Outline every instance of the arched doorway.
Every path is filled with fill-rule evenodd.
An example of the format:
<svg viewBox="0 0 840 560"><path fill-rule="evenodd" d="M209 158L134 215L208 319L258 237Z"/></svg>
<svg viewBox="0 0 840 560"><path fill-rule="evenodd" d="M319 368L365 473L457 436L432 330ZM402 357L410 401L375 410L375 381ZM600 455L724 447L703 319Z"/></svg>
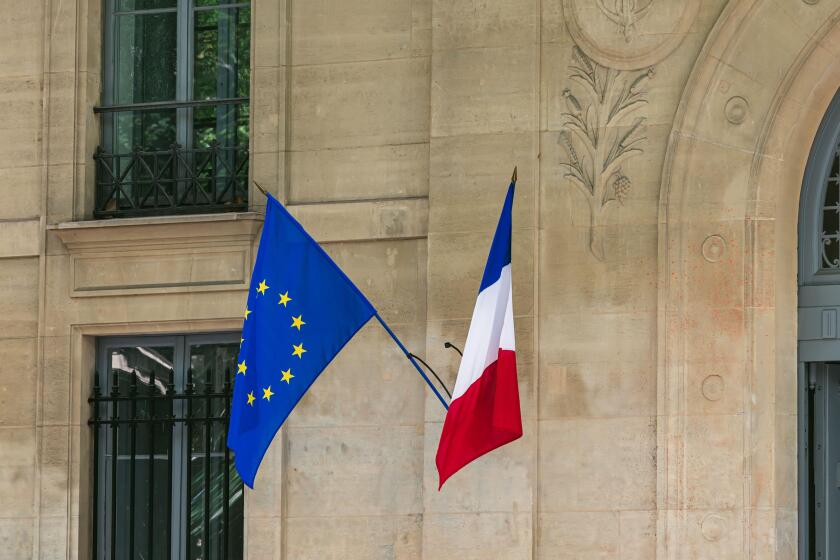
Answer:
<svg viewBox="0 0 840 560"><path fill-rule="evenodd" d="M832 560L840 557L840 531L836 530L840 514L840 338L837 318L840 313L840 92L834 98L819 128L806 168L800 201L798 261L798 282L799 438L799 485L800 557L809 560Z"/></svg>
<svg viewBox="0 0 840 560"><path fill-rule="evenodd" d="M679 560L686 558L808 558L809 549L801 550L809 532L807 504L801 501L800 490L809 488L801 473L802 391L798 390L797 364L798 320L797 284L799 211L804 174L815 137L840 84L840 6L833 2L785 4L792 13L778 10L779 4L768 0L751 0L727 5L699 55L686 86L672 127L663 172L659 214L658 435L658 559ZM777 39L789 30L792 16L801 32L783 44Z"/></svg>

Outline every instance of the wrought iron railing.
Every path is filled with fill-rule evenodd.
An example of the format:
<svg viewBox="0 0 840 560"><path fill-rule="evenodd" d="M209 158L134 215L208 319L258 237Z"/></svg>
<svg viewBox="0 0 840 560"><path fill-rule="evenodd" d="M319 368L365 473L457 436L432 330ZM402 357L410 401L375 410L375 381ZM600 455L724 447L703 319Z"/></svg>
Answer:
<svg viewBox="0 0 840 560"><path fill-rule="evenodd" d="M110 153L99 148L94 156L96 168L96 192L94 217L99 218L132 217L153 215L206 213L248 210L248 179L249 155L247 147L227 147L214 142L207 148L186 149L176 143L166 150L147 150L137 147L130 153Z"/></svg>
<svg viewBox="0 0 840 560"><path fill-rule="evenodd" d="M188 369L185 389L178 393L173 383L163 384L153 371L138 385L139 374L132 375L127 387L121 387L116 374L109 389L103 393L96 373L92 395L88 400L92 407L90 424L93 435L93 555L94 560L129 558L195 558L241 558L242 512L242 483L236 472L231 452L227 447L227 429L232 392L230 371L226 371L223 387L216 387L211 382L194 384L192 371ZM182 514L186 539L173 546L173 535L182 531L173 527L173 513L181 503L187 507ZM161 459L164 454L166 473L163 481L157 479L153 462ZM141 461L148 461L145 478L137 475ZM139 436L145 437L146 451L137 452ZM176 464L176 457L184 458L183 464ZM155 443L155 435L163 440ZM205 379L212 379L209 371ZM234 519L233 505L237 505Z"/></svg>

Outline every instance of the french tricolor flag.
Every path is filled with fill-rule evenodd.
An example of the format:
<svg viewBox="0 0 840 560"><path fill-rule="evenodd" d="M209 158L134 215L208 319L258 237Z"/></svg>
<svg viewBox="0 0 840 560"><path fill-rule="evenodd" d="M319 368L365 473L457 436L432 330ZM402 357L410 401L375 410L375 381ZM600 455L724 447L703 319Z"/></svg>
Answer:
<svg viewBox="0 0 840 560"><path fill-rule="evenodd" d="M473 314L450 405L446 416L436 457L440 488L454 473L478 457L522 436L522 429L517 377L511 279L511 254L512 208L516 180L514 172L490 251Z"/></svg>

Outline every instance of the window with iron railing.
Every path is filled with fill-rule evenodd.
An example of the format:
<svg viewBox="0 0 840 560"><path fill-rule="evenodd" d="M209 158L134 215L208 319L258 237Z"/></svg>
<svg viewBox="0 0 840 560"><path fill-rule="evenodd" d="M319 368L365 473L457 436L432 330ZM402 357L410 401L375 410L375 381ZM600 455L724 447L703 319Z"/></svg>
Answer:
<svg viewBox="0 0 840 560"><path fill-rule="evenodd" d="M243 557L243 484L234 467L233 455L226 444L231 389L239 345L239 335L193 335L187 336L112 338L98 341L98 367L90 400L93 453L93 559L237 560Z"/></svg>
<svg viewBox="0 0 840 560"><path fill-rule="evenodd" d="M104 0L105 22L102 105L93 109L101 118L102 139L94 156L96 171L95 218L100 218L247 210L248 205L249 135L250 36L250 2L226 2L222 0Z"/></svg>

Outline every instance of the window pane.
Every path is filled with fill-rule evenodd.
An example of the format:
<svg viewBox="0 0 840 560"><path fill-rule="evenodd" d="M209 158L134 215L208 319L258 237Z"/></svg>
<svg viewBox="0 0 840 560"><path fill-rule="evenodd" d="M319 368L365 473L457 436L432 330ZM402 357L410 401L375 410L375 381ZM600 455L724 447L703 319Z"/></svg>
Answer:
<svg viewBox="0 0 840 560"><path fill-rule="evenodd" d="M189 350L189 364L197 393L207 398L196 398L191 413L193 417L220 419L219 421L206 420L194 424L190 434L189 525L188 531L190 560L238 559L242 557L243 543L243 485L234 467L232 454L227 450L226 441L228 406L227 399L209 395L225 394L226 382L232 383L236 368L236 359L239 348L238 343L192 345ZM226 546L228 553L222 553Z"/></svg>
<svg viewBox="0 0 840 560"><path fill-rule="evenodd" d="M110 433L111 441L105 463L106 473L113 474L113 442L116 435L116 474L111 491L116 493L115 532L117 556L125 558L143 558L152 556L165 557L170 541L169 509L171 505L170 459L172 440L171 426L162 420L172 416L172 402L165 398L168 385L173 382L173 367L174 349L170 346L147 347L134 346L111 349L109 353L108 393L116 392L123 397L128 396L134 398L119 401L116 412L117 418L136 420L132 423L123 423Z"/></svg>
<svg viewBox="0 0 840 560"><path fill-rule="evenodd" d="M194 145L199 148L208 148L216 141L223 146L232 146L247 147L249 136L249 103L198 107L193 110Z"/></svg>
<svg viewBox="0 0 840 560"><path fill-rule="evenodd" d="M118 15L115 19L115 37L116 51L115 56L114 97L117 104L174 100L176 93L176 64L177 20L175 12L148 14Z"/></svg>
<svg viewBox="0 0 840 560"><path fill-rule="evenodd" d="M206 99L240 97L247 97L249 93L250 69L250 8L230 8L226 9L196 11L194 25L194 70L193 99Z"/></svg>
<svg viewBox="0 0 840 560"><path fill-rule="evenodd" d="M162 110L143 110L114 113L115 138L114 147L114 153L130 153L136 146L146 150L166 150L176 141L176 111L172 109L164 109Z"/></svg>
<svg viewBox="0 0 840 560"><path fill-rule="evenodd" d="M177 0L118 0L117 5L117 11L147 10L172 8L173 9L177 7Z"/></svg>

